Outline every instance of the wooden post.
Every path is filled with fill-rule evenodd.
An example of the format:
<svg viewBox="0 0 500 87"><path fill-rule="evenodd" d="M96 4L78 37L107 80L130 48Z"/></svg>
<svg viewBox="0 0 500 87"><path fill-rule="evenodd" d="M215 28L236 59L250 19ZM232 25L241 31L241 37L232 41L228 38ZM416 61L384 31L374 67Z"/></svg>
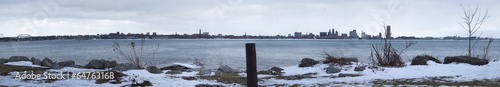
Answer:
<svg viewBox="0 0 500 87"><path fill-rule="evenodd" d="M258 85L257 71L256 56L255 43L246 43L246 57L247 73L247 86L250 87L257 87Z"/></svg>

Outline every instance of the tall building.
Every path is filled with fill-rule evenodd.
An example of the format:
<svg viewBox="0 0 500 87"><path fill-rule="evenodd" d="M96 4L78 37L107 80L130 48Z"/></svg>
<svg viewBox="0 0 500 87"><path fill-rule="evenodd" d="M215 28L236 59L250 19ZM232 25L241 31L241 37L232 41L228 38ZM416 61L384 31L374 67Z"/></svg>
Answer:
<svg viewBox="0 0 500 87"><path fill-rule="evenodd" d="M200 28L199 31L198 37L201 38L202 32Z"/></svg>
<svg viewBox="0 0 500 87"><path fill-rule="evenodd" d="M330 36L332 33L332 31L330 29L327 35Z"/></svg>
<svg viewBox="0 0 500 87"><path fill-rule="evenodd" d="M383 33L379 32L379 36L378 37L379 39L382 38L382 34Z"/></svg>
<svg viewBox="0 0 500 87"><path fill-rule="evenodd" d="M389 38L390 40L391 36L391 27L388 25L386 29L386 38Z"/></svg>
<svg viewBox="0 0 500 87"><path fill-rule="evenodd" d="M350 31L349 34L349 38L354 39L359 39L359 37L356 31L357 30L352 30L354 31Z"/></svg>
<svg viewBox="0 0 500 87"><path fill-rule="evenodd" d="M294 36L298 38L298 37L302 37L302 33L300 32L296 32L295 31Z"/></svg>
<svg viewBox="0 0 500 87"><path fill-rule="evenodd" d="M327 32L320 32L320 37L324 38L327 37Z"/></svg>

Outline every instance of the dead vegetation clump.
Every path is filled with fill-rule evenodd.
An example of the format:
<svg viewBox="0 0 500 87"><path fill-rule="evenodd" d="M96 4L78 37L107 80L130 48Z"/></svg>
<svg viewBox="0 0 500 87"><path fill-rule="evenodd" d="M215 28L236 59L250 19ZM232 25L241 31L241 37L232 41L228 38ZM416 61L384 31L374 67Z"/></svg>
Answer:
<svg viewBox="0 0 500 87"><path fill-rule="evenodd" d="M333 56L329 54L328 54L326 51L324 55L327 57L325 57L325 61L322 62L325 64L340 65L352 65L351 61L352 61L351 59L340 57L341 58Z"/></svg>

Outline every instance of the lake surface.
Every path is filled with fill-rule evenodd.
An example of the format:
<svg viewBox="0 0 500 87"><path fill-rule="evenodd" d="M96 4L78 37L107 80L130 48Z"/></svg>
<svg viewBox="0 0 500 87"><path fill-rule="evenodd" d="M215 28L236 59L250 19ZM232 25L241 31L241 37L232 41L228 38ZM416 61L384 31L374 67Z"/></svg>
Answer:
<svg viewBox="0 0 500 87"><path fill-rule="evenodd" d="M304 40L300 39L296 40L283 39L279 40L250 40L246 39L242 40L224 39L191 39L187 40L181 39L166 39L161 40L146 40L144 45L143 54L144 61L147 63L157 62L159 66L166 66L171 65L176 62L181 63L192 63L195 57L202 60L210 70L218 67L220 63L242 70L245 68L245 43L256 43L258 70L268 69L274 66L283 67L287 66L298 65L302 58L312 58L316 60L321 60L324 56L324 52L339 56L350 57L356 57L363 62L369 62L368 58L373 45L379 45L381 40ZM47 57L55 61L61 61L74 60L79 65L84 65L92 59L113 59L119 62L128 62L122 59L117 59L118 56L113 50L112 44L117 41L126 52L130 52L130 42L135 41L138 46L136 49L139 55L140 49L140 40L54 40L56 41L40 41L18 42L0 42L0 58L8 58L11 56L22 56L33 57L41 59ZM468 47L468 41L464 40L415 40L418 42L407 50L402 56L405 61L410 61L410 59L418 55L425 54L431 55L443 61L444 57L449 56L465 55ZM498 59L500 56L500 43L494 42L490 45L488 58ZM483 54L483 48L486 47L488 41L478 41L476 47L475 54ZM396 49L401 49L405 47L405 40L393 40L392 43ZM157 51L155 51L158 44L160 45ZM155 57L153 61L153 52L155 52Z"/></svg>

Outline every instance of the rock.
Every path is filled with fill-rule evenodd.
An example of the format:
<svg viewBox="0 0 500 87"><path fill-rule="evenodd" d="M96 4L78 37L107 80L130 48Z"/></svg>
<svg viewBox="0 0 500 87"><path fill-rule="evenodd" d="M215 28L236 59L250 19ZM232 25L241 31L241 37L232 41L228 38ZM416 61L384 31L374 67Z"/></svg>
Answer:
<svg viewBox="0 0 500 87"><path fill-rule="evenodd" d="M0 65L2 65L7 62L8 62L8 59L4 58L0 58Z"/></svg>
<svg viewBox="0 0 500 87"><path fill-rule="evenodd" d="M147 71L154 74L164 73L162 71L155 66L150 66L146 68Z"/></svg>
<svg viewBox="0 0 500 87"><path fill-rule="evenodd" d="M234 73L238 72L238 71L226 65L221 65L223 66L219 66L218 71L220 71L226 73Z"/></svg>
<svg viewBox="0 0 500 87"><path fill-rule="evenodd" d="M474 57L460 56L455 56L453 57L445 57L444 64L448 64L453 62L462 63L467 63L473 65L484 65L488 64L489 61L485 59L479 59Z"/></svg>
<svg viewBox="0 0 500 87"><path fill-rule="evenodd" d="M42 61L39 59L32 57L31 60L32 64L35 65L41 65Z"/></svg>
<svg viewBox="0 0 500 87"><path fill-rule="evenodd" d="M341 69L339 69L333 66L329 66L327 69L326 67L327 71L326 69L327 74L330 74L337 73L341 72Z"/></svg>
<svg viewBox="0 0 500 87"><path fill-rule="evenodd" d="M264 71L260 71L256 73L260 74L273 75L280 75L284 72L280 72L283 70L284 70L284 69L277 67L272 67L271 69Z"/></svg>
<svg viewBox="0 0 500 87"><path fill-rule="evenodd" d="M169 71L164 74L182 74L182 71L176 70L171 70L173 71Z"/></svg>
<svg viewBox="0 0 500 87"><path fill-rule="evenodd" d="M218 70L214 73L217 75L221 75L223 72Z"/></svg>
<svg viewBox="0 0 500 87"><path fill-rule="evenodd" d="M67 67L73 65L75 65L75 61L71 60L67 61L61 62L59 62L56 64L62 67Z"/></svg>
<svg viewBox="0 0 500 87"><path fill-rule="evenodd" d="M352 62L358 62L358 58L344 58L351 61Z"/></svg>
<svg viewBox="0 0 500 87"><path fill-rule="evenodd" d="M413 58L411 65L428 65L427 62L428 61L430 60L435 62L438 63L442 63L440 61L433 57L428 55L418 55L420 56L415 56L417 57Z"/></svg>
<svg viewBox="0 0 500 87"><path fill-rule="evenodd" d="M356 71L361 71L365 70L365 67L358 66L353 69Z"/></svg>
<svg viewBox="0 0 500 87"><path fill-rule="evenodd" d="M209 70L207 69L201 69L199 73L201 75L205 75L213 73Z"/></svg>
<svg viewBox="0 0 500 87"><path fill-rule="evenodd" d="M284 72L282 72L284 69L277 67L273 67L268 71L271 71L271 75L280 75Z"/></svg>
<svg viewBox="0 0 500 87"><path fill-rule="evenodd" d="M115 61L108 61L103 59L99 60L95 59L92 59L89 63L85 65L85 68L94 69L102 69L109 68L113 67L117 65L117 62Z"/></svg>
<svg viewBox="0 0 500 87"><path fill-rule="evenodd" d="M58 62L54 62L54 65L49 68L56 69L62 69L63 67L58 64L56 63Z"/></svg>
<svg viewBox="0 0 500 87"><path fill-rule="evenodd" d="M190 68L179 65L173 65L171 66L160 68L160 70L174 70L185 71L189 69L192 69Z"/></svg>
<svg viewBox="0 0 500 87"><path fill-rule="evenodd" d="M121 71L125 71L133 69L138 69L137 65L136 65L132 63L122 63L120 64L119 64L113 67L112 70Z"/></svg>
<svg viewBox="0 0 500 87"><path fill-rule="evenodd" d="M24 56L13 56L9 58L9 62L23 61L30 61L30 59L28 57Z"/></svg>
<svg viewBox="0 0 500 87"><path fill-rule="evenodd" d="M42 66L52 67L54 64L54 62L48 58L44 58L41 63L41 67Z"/></svg>
<svg viewBox="0 0 500 87"><path fill-rule="evenodd" d="M318 61L316 61L310 58L304 58L301 60L301 64L300 62L299 67L310 67L318 63Z"/></svg>

